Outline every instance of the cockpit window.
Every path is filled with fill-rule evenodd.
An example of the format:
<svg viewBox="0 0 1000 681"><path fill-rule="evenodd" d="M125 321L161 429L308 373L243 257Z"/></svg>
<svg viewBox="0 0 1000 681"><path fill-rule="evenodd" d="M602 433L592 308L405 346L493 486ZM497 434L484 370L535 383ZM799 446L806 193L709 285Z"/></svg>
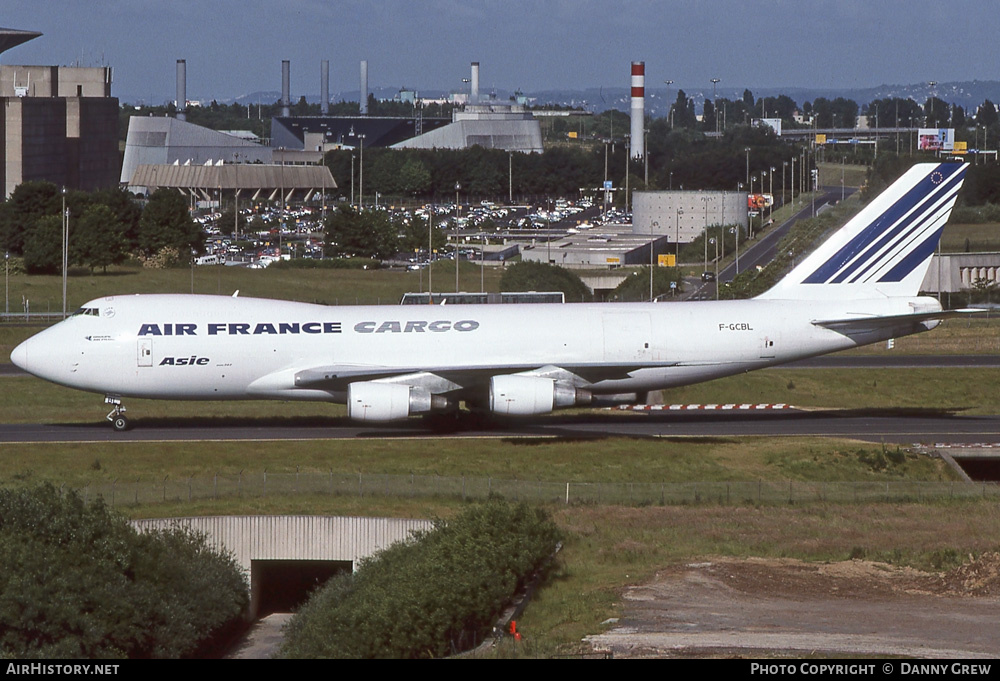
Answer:
<svg viewBox="0 0 1000 681"><path fill-rule="evenodd" d="M99 316L99 309L95 308L81 307L70 316Z"/></svg>

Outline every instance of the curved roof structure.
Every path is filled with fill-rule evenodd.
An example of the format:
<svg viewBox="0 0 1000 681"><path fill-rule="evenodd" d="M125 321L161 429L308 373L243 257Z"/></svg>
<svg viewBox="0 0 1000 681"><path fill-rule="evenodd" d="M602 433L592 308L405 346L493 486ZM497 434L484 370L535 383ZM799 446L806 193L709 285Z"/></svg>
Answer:
<svg viewBox="0 0 1000 681"><path fill-rule="evenodd" d="M40 32L4 28L0 27L0 53L3 52L42 35Z"/></svg>
<svg viewBox="0 0 1000 681"><path fill-rule="evenodd" d="M243 164L178 165L139 165L132 177L129 186L135 188L143 187L152 190L159 188L169 188L207 199L215 192L237 193L255 199L277 200L284 194L285 200L308 200L315 194L338 188L328 167L322 166Z"/></svg>

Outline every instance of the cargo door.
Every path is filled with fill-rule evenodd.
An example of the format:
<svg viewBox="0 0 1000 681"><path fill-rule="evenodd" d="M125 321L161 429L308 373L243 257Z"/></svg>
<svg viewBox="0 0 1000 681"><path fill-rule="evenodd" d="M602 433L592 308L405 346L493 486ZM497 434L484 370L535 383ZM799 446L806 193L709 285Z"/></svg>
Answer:
<svg viewBox="0 0 1000 681"><path fill-rule="evenodd" d="M603 318L604 360L611 362L631 362L648 360L652 357L651 348L652 343L649 313L625 312L605 312Z"/></svg>

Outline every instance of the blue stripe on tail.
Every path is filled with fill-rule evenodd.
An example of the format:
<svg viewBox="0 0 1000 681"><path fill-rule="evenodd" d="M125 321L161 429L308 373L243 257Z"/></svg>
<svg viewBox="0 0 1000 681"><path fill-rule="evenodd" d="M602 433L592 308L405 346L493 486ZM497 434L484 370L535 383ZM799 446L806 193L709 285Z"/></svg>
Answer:
<svg viewBox="0 0 1000 681"><path fill-rule="evenodd" d="M893 252L875 257L884 245L916 223L917 228L926 222L930 208L938 204L942 197L954 193L967 168L965 164L947 163L939 165L887 209L811 274L804 279L802 283L841 283L860 268L865 271L883 262L886 257L892 257ZM914 262L915 254L910 253L890 271L898 273L905 271L900 277L904 277L918 265L928 254ZM918 249L925 249L926 241ZM911 263L906 270L903 263ZM939 187L947 182L943 190ZM893 282L899 279L885 279Z"/></svg>

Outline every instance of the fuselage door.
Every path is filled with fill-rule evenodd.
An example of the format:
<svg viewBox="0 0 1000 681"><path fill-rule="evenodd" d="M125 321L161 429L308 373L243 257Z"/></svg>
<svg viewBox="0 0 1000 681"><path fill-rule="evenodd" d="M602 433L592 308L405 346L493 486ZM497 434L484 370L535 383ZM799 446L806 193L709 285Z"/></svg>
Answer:
<svg viewBox="0 0 1000 681"><path fill-rule="evenodd" d="M621 312L613 311L603 313L604 360L611 362L630 362L648 360L653 357L650 316L647 312Z"/></svg>
<svg viewBox="0 0 1000 681"><path fill-rule="evenodd" d="M138 367L152 367L152 338L138 338L137 357L137 363Z"/></svg>

